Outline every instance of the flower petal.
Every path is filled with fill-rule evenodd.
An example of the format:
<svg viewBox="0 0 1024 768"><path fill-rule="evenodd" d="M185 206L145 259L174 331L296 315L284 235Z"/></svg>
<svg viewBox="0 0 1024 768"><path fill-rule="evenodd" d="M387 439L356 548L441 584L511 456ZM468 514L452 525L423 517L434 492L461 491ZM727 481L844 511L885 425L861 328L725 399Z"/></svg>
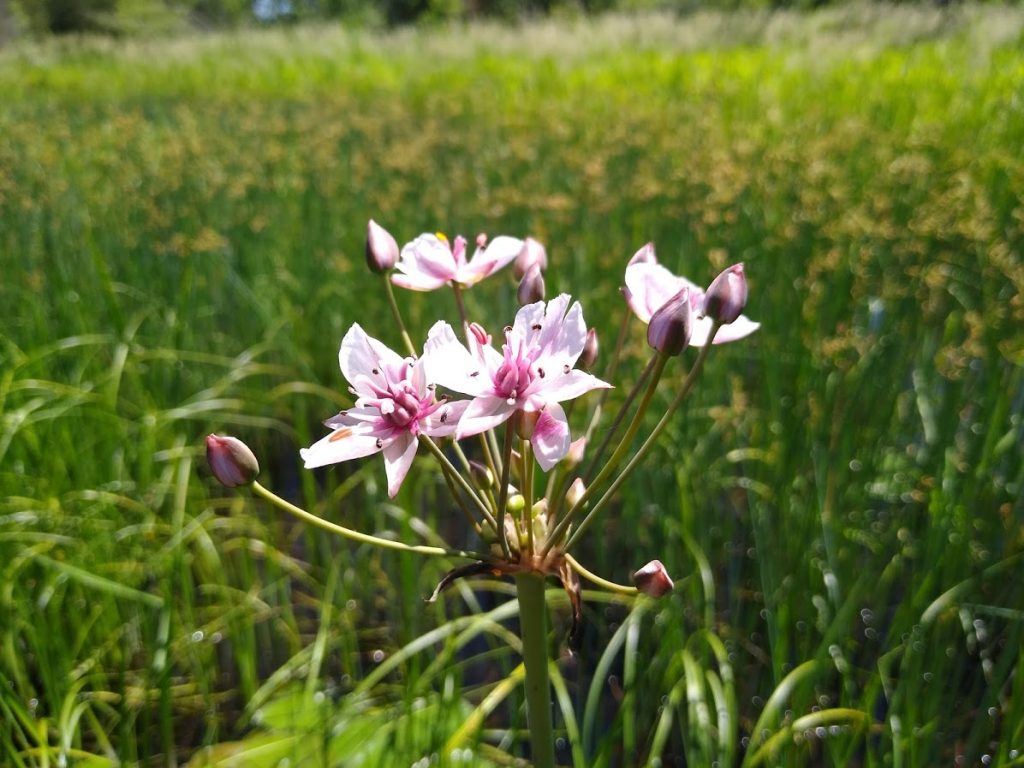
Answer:
<svg viewBox="0 0 1024 768"><path fill-rule="evenodd" d="M499 236L491 240L484 251L478 248L468 263L458 271L457 281L465 285L472 285L505 266L516 258L525 243L521 239L507 236Z"/></svg>
<svg viewBox="0 0 1024 768"><path fill-rule="evenodd" d="M563 294L549 302L539 340L541 351L540 357L553 367L574 366L582 351L586 342L587 330L583 317L581 305L578 301L573 303L566 312L565 307L569 299L567 295Z"/></svg>
<svg viewBox="0 0 1024 768"><path fill-rule="evenodd" d="M494 396L481 396L472 400L465 410L458 424L456 439L481 433L499 425L508 419L516 409L516 405L503 398Z"/></svg>
<svg viewBox="0 0 1024 768"><path fill-rule="evenodd" d="M339 364L344 377L362 395L374 396L376 394L367 388L370 383L384 383L381 371L384 366L391 368L400 368L405 363L400 356L379 341L367 335L359 325L355 322L343 338L339 352ZM368 380L357 381L363 376Z"/></svg>
<svg viewBox="0 0 1024 768"><path fill-rule="evenodd" d="M544 404L569 400L573 399L589 391L600 388L611 388L611 385L587 373L574 369L567 372L560 370L549 374L542 379L538 378L534 379L529 388L524 393L531 410L539 410Z"/></svg>
<svg viewBox="0 0 1024 768"><path fill-rule="evenodd" d="M403 247L397 267L407 274L417 273L421 275L445 281L456 278L456 259L448 242L433 234L425 233Z"/></svg>
<svg viewBox="0 0 1024 768"><path fill-rule="evenodd" d="M424 349L423 361L426 378L429 384L437 384L454 391L475 396L481 395L488 391L491 379L481 361L473 357L456 337L450 325L443 321L439 321L430 329Z"/></svg>
<svg viewBox="0 0 1024 768"><path fill-rule="evenodd" d="M361 423L360 425L341 427L308 448L300 450L300 455L304 461L305 468L310 469L370 455L381 450L381 442L370 425Z"/></svg>
<svg viewBox="0 0 1024 768"><path fill-rule="evenodd" d="M417 271L409 271L403 274L397 271L392 273L391 280L393 284L409 290L424 291L433 291L446 285L449 281L442 279L433 277Z"/></svg>
<svg viewBox="0 0 1024 768"><path fill-rule="evenodd" d="M549 403L540 415L533 431L531 442L538 463L545 472L549 471L563 458L567 455L571 444L570 433L565 413L561 406L556 403Z"/></svg>
<svg viewBox="0 0 1024 768"><path fill-rule="evenodd" d="M629 265L625 272L626 297L630 307L642 322L648 323L655 311L685 287L691 287L691 302L696 293L703 295L703 291L697 286L684 278L676 276L659 264L651 262L640 262Z"/></svg>
<svg viewBox="0 0 1024 768"><path fill-rule="evenodd" d="M446 403L437 408L434 412L420 421L420 426L423 433L432 437L446 437L454 434L465 411L471 401L467 400L459 400Z"/></svg>
<svg viewBox="0 0 1024 768"><path fill-rule="evenodd" d="M405 431L396 436L393 440L384 445L383 451L388 482L388 493L391 498L395 497L413 462L418 444L416 437L411 432Z"/></svg>
<svg viewBox="0 0 1024 768"><path fill-rule="evenodd" d="M753 321L741 314L733 323L721 326L714 338L714 345L724 344L744 338L755 332L761 324ZM692 315L692 333L689 346L702 347L706 345L712 328L712 321L708 316L698 319L696 315Z"/></svg>

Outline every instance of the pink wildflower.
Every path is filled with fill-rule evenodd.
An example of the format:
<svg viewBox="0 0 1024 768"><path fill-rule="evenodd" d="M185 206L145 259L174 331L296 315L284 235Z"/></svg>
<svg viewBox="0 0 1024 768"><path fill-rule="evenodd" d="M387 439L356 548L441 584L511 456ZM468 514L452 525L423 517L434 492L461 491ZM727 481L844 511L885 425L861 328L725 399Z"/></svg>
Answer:
<svg viewBox="0 0 1024 768"><path fill-rule="evenodd" d="M648 244L639 250L627 266L625 273L626 297L630 307L642 322L649 323L654 313L684 288L689 288L689 299L692 313L689 346L701 347L706 345L713 325L712 317L705 315L705 291L687 279L673 274L657 262L652 244ZM761 325L739 314L733 322L721 326L714 339L716 345L741 339L755 332Z"/></svg>
<svg viewBox="0 0 1024 768"><path fill-rule="evenodd" d="M523 247L523 241L517 238L502 236L496 237L483 247L479 242L470 260L466 259L467 240L459 235L451 245L443 234L423 234L402 248L396 271L391 278L394 284L411 290L428 291L437 289L453 282L463 286L471 286L514 260Z"/></svg>
<svg viewBox="0 0 1024 768"><path fill-rule="evenodd" d="M300 453L308 469L383 452L390 496L395 497L414 459L420 434L436 437L452 435L469 401L449 402L445 399L435 400L433 389L426 376L426 359L404 359L381 342L367 335L357 323L344 336L339 353L340 368L357 399L353 407L324 422L333 432Z"/></svg>
<svg viewBox="0 0 1024 768"><path fill-rule="evenodd" d="M477 434L498 426L518 411L539 414L530 439L539 464L546 472L568 453L570 445L569 429L565 413L559 403L598 388L607 388L611 385L573 367L585 347L587 332L579 302L569 305L570 296L563 294L549 302L537 302L520 308L512 326L505 329L505 342L500 353L490 345L490 338L477 326L472 327L469 336L472 352L461 345L448 323L438 322L431 330L425 347L429 373L439 385L474 397L460 419L456 438Z"/></svg>

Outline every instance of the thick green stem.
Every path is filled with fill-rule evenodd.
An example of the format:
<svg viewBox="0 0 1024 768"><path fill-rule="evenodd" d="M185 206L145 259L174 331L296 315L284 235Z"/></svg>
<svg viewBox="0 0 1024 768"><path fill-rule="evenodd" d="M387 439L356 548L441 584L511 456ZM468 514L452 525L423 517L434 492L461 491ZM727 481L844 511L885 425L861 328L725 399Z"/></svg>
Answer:
<svg viewBox="0 0 1024 768"><path fill-rule="evenodd" d="M515 576L518 596L523 659L526 670L525 690L527 706L528 727L530 734L533 768L554 768L555 764L551 695L548 666L549 660L547 637L547 612L545 598L544 577L536 573L520 573Z"/></svg>

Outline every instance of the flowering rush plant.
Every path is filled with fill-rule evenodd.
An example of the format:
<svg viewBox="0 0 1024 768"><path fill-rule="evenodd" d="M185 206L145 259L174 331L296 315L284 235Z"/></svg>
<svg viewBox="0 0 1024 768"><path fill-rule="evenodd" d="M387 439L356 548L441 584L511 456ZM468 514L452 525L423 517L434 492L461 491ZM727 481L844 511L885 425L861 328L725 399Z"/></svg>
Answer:
<svg viewBox="0 0 1024 768"><path fill-rule="evenodd" d="M571 650L578 641L582 615L581 578L611 591L660 598L674 589L672 579L657 559L635 571L629 586L593 574L571 555L573 546L608 506L632 471L643 461L696 383L712 345L741 340L759 327L742 314L748 289L742 263L728 267L705 290L658 264L653 244L644 245L626 264L623 282L627 305L619 339L603 378L593 373L598 355L597 333L586 326L582 305L564 293L545 301L546 250L532 238L478 236L469 259L466 238L424 233L401 248L385 228L369 221L365 253L369 268L383 277L384 292L404 348L396 351L354 323L341 340L338 365L353 397L351 406L325 420L325 436L299 452L307 470L382 454L389 496L396 497L419 450L434 457L456 504L479 538L479 551L409 544L348 529L298 508L257 483L258 461L237 438L212 435L207 438L208 460L214 476L227 487L250 485L255 493L309 523L363 543L463 561L448 572L434 590L431 600L456 579L481 574L512 577L517 588L532 759L536 766L554 766L554 745L548 672L545 580L554 577L567 592L574 615L568 641ZM497 334L466 313L463 292L513 263L520 309ZM407 332L392 286L418 291L452 290L460 317L454 325L439 319L418 347ZM631 315L645 324L650 360L607 425L601 424L602 408L627 337ZM681 380L673 382L674 398L638 448L632 449L660 381L675 378L666 372L669 362L692 346L697 356ZM582 430L574 433L569 418L574 402L586 396L592 401Z"/></svg>

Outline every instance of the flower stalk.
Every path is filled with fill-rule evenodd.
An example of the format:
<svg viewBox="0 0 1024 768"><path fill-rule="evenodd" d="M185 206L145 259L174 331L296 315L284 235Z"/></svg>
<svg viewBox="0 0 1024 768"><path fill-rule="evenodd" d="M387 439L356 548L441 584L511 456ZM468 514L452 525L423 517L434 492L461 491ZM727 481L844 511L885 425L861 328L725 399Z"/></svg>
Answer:
<svg viewBox="0 0 1024 768"><path fill-rule="evenodd" d="M519 608L523 659L526 671L525 690L527 706L527 722L530 735L531 755L534 768L554 768L555 762L550 678L548 670L549 656L547 637L547 610L543 575L533 572L522 572L515 575Z"/></svg>

